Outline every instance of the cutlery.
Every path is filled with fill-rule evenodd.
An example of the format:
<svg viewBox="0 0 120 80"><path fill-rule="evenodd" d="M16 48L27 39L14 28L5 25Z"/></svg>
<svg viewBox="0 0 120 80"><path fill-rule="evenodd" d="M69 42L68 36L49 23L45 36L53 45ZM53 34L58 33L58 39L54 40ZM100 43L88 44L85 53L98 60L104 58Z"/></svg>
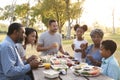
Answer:
<svg viewBox="0 0 120 80"><path fill-rule="evenodd" d="M83 76L86 80L90 80L87 76Z"/></svg>

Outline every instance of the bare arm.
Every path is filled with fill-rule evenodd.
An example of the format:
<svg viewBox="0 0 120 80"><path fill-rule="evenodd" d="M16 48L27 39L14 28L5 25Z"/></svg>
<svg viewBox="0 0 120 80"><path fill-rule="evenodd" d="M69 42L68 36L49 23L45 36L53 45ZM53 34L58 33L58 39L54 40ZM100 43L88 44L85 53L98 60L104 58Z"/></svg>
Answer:
<svg viewBox="0 0 120 80"><path fill-rule="evenodd" d="M74 51L74 44L71 45L71 46Z"/></svg>
<svg viewBox="0 0 120 80"><path fill-rule="evenodd" d="M63 55L65 53L61 44L59 50Z"/></svg>
<svg viewBox="0 0 120 80"><path fill-rule="evenodd" d="M55 46L54 43L49 46L44 47L42 44L38 44L37 49L38 53L40 51L44 51L49 50L55 48L56 48L56 44Z"/></svg>
<svg viewBox="0 0 120 80"><path fill-rule="evenodd" d="M86 53L85 50L87 49L88 43L84 44L81 44L80 48L81 46L82 58L84 58L86 57Z"/></svg>

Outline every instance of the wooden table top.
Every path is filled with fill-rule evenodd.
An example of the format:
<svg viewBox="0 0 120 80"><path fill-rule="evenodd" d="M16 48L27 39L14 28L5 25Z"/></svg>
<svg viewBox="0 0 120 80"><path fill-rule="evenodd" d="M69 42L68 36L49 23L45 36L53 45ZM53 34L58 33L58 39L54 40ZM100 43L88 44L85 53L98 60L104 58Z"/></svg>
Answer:
<svg viewBox="0 0 120 80"><path fill-rule="evenodd" d="M66 75L61 75L59 76L63 79L62 80L115 80L113 79L108 77L102 74L98 75L100 76L92 77L88 77L89 79L84 78L86 77L78 76L74 75L72 71L69 69L68 68L67 73ZM43 71L47 69L41 68L39 68L37 69L32 70L34 78L34 80L60 80L59 78L51 79L45 77Z"/></svg>

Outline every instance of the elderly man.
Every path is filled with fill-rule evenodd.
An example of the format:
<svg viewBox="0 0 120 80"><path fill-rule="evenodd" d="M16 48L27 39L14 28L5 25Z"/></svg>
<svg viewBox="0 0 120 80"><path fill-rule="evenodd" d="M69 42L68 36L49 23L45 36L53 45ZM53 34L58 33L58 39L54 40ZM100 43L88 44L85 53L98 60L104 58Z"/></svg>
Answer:
<svg viewBox="0 0 120 80"><path fill-rule="evenodd" d="M0 80L31 80L31 78L27 75L25 74L27 73L32 69L37 68L39 64L39 62L35 59L32 60L28 63L30 64L24 64L19 55L16 48L15 43L16 43L21 40L24 39L25 34L24 36L25 31L24 33L24 28L21 24L17 23L13 23L9 26L7 35L5 39L0 45Z"/></svg>

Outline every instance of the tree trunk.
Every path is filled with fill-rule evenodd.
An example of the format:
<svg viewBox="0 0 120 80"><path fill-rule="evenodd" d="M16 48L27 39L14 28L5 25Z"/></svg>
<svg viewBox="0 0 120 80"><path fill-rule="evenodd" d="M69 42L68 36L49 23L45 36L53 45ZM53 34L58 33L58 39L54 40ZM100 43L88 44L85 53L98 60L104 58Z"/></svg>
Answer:
<svg viewBox="0 0 120 80"><path fill-rule="evenodd" d="M68 23L67 30L67 34L66 38L69 39L71 38L70 34L71 36L71 32L70 28L71 30L70 26L70 22L69 11L69 6L70 0L65 0L66 2L66 10Z"/></svg>

